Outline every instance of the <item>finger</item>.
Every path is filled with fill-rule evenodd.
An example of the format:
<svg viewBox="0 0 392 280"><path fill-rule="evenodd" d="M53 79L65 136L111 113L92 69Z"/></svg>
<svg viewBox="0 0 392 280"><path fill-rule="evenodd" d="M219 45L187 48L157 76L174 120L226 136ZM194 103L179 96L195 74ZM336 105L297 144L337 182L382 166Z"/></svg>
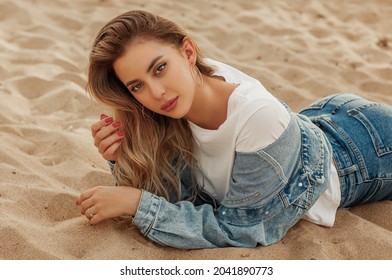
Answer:
<svg viewBox="0 0 392 280"><path fill-rule="evenodd" d="M87 219L91 220L97 213L94 211L93 207L91 207L85 211L84 215L85 215Z"/></svg>
<svg viewBox="0 0 392 280"><path fill-rule="evenodd" d="M116 146L115 150L116 149L119 147L117 145L119 140L120 140L125 136L125 132L124 131L120 131L115 133L114 133L109 136L100 142L99 146L98 147L98 151L103 155L111 152L114 153L115 151L112 146L114 145Z"/></svg>
<svg viewBox="0 0 392 280"><path fill-rule="evenodd" d="M113 122L113 118L111 117L108 117L104 118L99 121L94 123L91 127L92 136L95 137L96 134L104 128Z"/></svg>
<svg viewBox="0 0 392 280"><path fill-rule="evenodd" d="M111 117L108 117L104 118L99 121L94 123L91 127L92 136L95 137L96 134L104 128L113 122L113 118Z"/></svg>
<svg viewBox="0 0 392 280"><path fill-rule="evenodd" d="M102 141L112 135L120 129L121 123L119 122L114 122L110 124L103 128L95 134L94 140L94 144L97 148L98 147L100 146ZM106 141L106 145L108 144ZM102 152L102 149L101 150Z"/></svg>
<svg viewBox="0 0 392 280"><path fill-rule="evenodd" d="M94 225L97 224L103 220L103 219L99 214L99 213L95 214L89 219L89 221L90 225Z"/></svg>
<svg viewBox="0 0 392 280"><path fill-rule="evenodd" d="M109 160L113 160L115 161L117 156L116 155L117 152L122 143L122 141L121 139L111 145L102 155L104 159Z"/></svg>
<svg viewBox="0 0 392 280"><path fill-rule="evenodd" d="M82 215L90 216L87 212L87 214L85 213L95 205L94 201L91 197L87 199L80 204L80 207L81 211L80 211ZM94 214L93 212L92 214Z"/></svg>
<svg viewBox="0 0 392 280"><path fill-rule="evenodd" d="M95 190L91 189L86 191L82 193L81 193L76 202L77 205L81 206L82 203L86 200L90 198L94 192L94 191Z"/></svg>

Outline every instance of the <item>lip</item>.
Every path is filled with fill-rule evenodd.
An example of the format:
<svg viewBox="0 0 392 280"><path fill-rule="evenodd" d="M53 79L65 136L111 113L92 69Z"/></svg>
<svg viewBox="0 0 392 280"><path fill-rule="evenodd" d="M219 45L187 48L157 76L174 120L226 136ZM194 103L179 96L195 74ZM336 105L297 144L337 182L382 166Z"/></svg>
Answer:
<svg viewBox="0 0 392 280"><path fill-rule="evenodd" d="M168 112L169 112L176 108L178 97L176 97L168 101L164 104L161 106L161 110Z"/></svg>

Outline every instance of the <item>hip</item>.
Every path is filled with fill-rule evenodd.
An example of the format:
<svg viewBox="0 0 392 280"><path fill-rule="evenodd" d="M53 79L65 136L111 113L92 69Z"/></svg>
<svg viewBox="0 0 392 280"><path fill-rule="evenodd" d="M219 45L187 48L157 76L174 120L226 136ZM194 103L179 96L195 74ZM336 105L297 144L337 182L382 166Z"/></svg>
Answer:
<svg viewBox="0 0 392 280"><path fill-rule="evenodd" d="M387 199L391 199L392 187L392 106L370 101L358 96L350 94L340 94L326 97L312 104L299 113L309 117L326 135L331 144L333 151L333 159L338 172L342 195L340 207L347 207L362 203Z"/></svg>

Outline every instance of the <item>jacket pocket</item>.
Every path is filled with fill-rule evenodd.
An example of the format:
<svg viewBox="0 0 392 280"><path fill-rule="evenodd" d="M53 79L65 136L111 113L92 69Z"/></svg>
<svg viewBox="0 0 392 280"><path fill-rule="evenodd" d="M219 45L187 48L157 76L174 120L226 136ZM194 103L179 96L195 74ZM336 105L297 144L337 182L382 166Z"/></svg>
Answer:
<svg viewBox="0 0 392 280"><path fill-rule="evenodd" d="M289 211L290 207L294 205L299 208L303 209L303 213L310 209L314 199L313 186L307 174L303 174L294 177L296 179L289 183L272 198L267 202L256 207L251 205L238 205L234 207L234 205L227 204L225 200L222 202L222 206L217 210L217 218L229 224L237 226L250 226L266 222L279 214L283 211Z"/></svg>

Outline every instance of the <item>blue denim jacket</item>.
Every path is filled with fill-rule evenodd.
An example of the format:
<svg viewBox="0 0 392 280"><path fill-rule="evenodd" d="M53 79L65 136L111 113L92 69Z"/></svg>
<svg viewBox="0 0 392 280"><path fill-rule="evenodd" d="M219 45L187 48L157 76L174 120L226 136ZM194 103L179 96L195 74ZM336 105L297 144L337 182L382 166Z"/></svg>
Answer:
<svg viewBox="0 0 392 280"><path fill-rule="evenodd" d="M228 194L218 205L214 206L215 200L208 204L206 199L200 199L193 203L186 200L189 190L189 171L185 169L181 181L184 200L176 201L168 201L149 192L143 191L137 212L132 223L139 227L143 234L157 243L179 248L205 248L235 246L248 247L254 247L260 244L266 246L279 241L286 233L312 206L329 185L329 178L332 156L331 147L323 132L305 116L291 112L291 120L285 132L271 145L258 151L250 153L236 153Z"/></svg>

